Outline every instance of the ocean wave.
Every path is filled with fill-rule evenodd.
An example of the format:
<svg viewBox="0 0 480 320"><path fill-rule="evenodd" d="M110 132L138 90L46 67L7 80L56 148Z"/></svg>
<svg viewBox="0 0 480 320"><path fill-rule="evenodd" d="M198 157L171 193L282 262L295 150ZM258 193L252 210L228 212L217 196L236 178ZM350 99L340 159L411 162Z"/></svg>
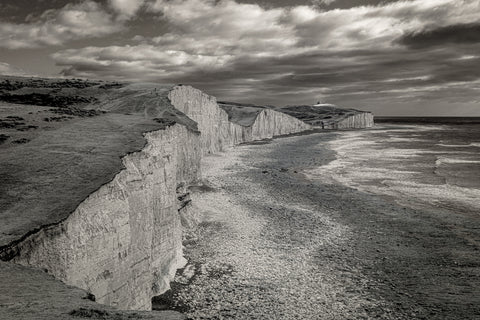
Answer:
<svg viewBox="0 0 480 320"><path fill-rule="evenodd" d="M468 160L455 158L437 157L437 159L435 162L435 164L437 167L441 165L442 164L480 164L480 161L478 160Z"/></svg>
<svg viewBox="0 0 480 320"><path fill-rule="evenodd" d="M465 148L476 147L480 147L480 142L472 142L474 143L466 144L448 144L440 143L436 145L438 146L452 148Z"/></svg>
<svg viewBox="0 0 480 320"><path fill-rule="evenodd" d="M382 130L382 133L368 131L358 132L344 132L327 146L336 153L336 159L323 166L303 171L308 179L320 180L324 183L338 183L369 193L391 196L401 202L419 203L450 208L467 208L477 213L480 209L480 189L475 181L475 172L468 173L480 163L480 159L477 152L431 149L432 146L441 145L434 142L426 147L424 143L416 145L419 139L412 139L410 130L407 137L398 136L396 131ZM390 144L396 141L410 141L412 148L396 148ZM458 171L456 165L472 165L471 169L467 166ZM468 146L480 146L480 143L472 142Z"/></svg>

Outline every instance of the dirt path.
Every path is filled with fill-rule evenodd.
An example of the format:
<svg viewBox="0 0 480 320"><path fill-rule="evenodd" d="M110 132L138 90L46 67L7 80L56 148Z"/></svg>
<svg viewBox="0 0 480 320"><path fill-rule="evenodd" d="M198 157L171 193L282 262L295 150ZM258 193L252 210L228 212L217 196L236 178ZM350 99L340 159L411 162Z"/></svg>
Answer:
<svg viewBox="0 0 480 320"><path fill-rule="evenodd" d="M195 193L193 201L203 216L203 223L186 238L186 255L190 263L178 276L168 303L193 319L410 319L474 319L480 315L478 304L479 291L478 264L475 248L469 247L447 227L441 217L400 207L393 202L336 185L323 184L306 180L301 173L302 169L325 164L333 159L333 153L322 148L323 142L336 137L333 132L280 139L267 144L245 145L223 154L206 159L204 172L206 183L214 190ZM466 267L460 270L459 263L461 256Z"/></svg>

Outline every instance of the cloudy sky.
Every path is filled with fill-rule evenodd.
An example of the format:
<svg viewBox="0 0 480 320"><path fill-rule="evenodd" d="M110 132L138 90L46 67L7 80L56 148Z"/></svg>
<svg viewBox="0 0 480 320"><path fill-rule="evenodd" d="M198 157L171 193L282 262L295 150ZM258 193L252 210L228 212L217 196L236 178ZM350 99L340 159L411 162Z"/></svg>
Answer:
<svg viewBox="0 0 480 320"><path fill-rule="evenodd" d="M480 115L480 0L261 0L1 0L0 5L0 73L25 73L107 79L117 79L190 84L224 100L278 105L311 104L319 100L347 107L365 108L381 115Z"/></svg>

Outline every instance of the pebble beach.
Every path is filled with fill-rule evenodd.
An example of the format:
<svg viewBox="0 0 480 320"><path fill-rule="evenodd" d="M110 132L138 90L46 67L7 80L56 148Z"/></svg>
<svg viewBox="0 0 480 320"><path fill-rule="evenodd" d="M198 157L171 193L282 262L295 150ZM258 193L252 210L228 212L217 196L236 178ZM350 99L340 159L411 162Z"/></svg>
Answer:
<svg viewBox="0 0 480 320"><path fill-rule="evenodd" d="M466 243L458 226L472 224L470 238L479 237L473 226L479 217L464 217L456 221L457 228L445 227L450 221L443 211L408 207L389 197L377 195L308 175L308 171L327 165L338 158L331 144L349 132L324 132L290 137L240 146L221 154L207 157L203 166L204 187L194 191L192 198L202 222L186 234L184 241L187 266L178 272L171 290L161 298L163 308L181 311L190 319L476 319L479 314L479 272L478 245Z"/></svg>

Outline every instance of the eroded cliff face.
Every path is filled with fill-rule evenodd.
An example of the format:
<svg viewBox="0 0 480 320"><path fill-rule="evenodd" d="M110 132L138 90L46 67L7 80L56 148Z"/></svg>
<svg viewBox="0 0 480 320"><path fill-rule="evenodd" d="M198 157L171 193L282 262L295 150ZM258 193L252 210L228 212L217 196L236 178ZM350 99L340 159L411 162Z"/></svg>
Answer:
<svg viewBox="0 0 480 320"><path fill-rule="evenodd" d="M20 244L19 254L12 260L17 263L42 268L64 282L87 290L95 295L96 301L124 309L151 310L151 297L167 290L176 270L185 263L182 253L180 216L178 210L177 185L192 183L198 176L200 153L198 148L199 136L180 125L174 125L164 130L145 134L148 144L143 150L123 157L124 169L110 182L91 195L61 224L44 229L28 238Z"/></svg>
<svg viewBox="0 0 480 320"><path fill-rule="evenodd" d="M198 123L198 129L201 133L200 142L200 146L203 153L214 153L225 149L225 147L230 146L241 141L241 137L238 137L238 132L231 128L231 124L228 120L228 115L218 107L215 97L210 96L195 88L183 85L174 87L168 95L173 106Z"/></svg>
<svg viewBox="0 0 480 320"><path fill-rule="evenodd" d="M185 263L182 253L182 225L187 226L194 224L188 187L201 178L200 161L203 154L217 152L238 143L302 131L310 128L310 126L287 115L270 110L261 111L252 126L243 126L228 121L228 114L218 106L215 98L189 86L177 86L169 94L172 105L198 123L198 131L179 124L168 126L164 129L144 134L147 142L143 150L128 155L123 158L124 169L109 182L85 199L67 219L60 223L43 229L29 236L11 249L15 254L11 261L19 264L41 268L68 284L82 288L92 293L98 302L124 309L151 310L151 298L167 290L177 268L182 267Z"/></svg>
<svg viewBox="0 0 480 320"><path fill-rule="evenodd" d="M275 136L289 134L309 130L312 126L289 115L269 109L265 109L258 113L253 124L248 126L228 121L229 117L226 111L220 108L215 97L210 96L197 89L190 86L177 86L169 93L169 97L173 105L198 123L198 128L201 133L202 148L205 153L212 153L223 150L227 147L246 142L271 138Z"/></svg>
<svg viewBox="0 0 480 320"><path fill-rule="evenodd" d="M298 119L319 129L357 129L374 127L374 118L371 112L354 109L349 109L339 108L333 105L301 105L297 106L288 106L275 109Z"/></svg>
<svg viewBox="0 0 480 320"><path fill-rule="evenodd" d="M352 115L350 115L339 121L335 123L333 123L332 128L335 129L343 129L366 128L370 128L374 126L374 117L372 113L368 112L362 112L364 113L359 113Z"/></svg>
<svg viewBox="0 0 480 320"><path fill-rule="evenodd" d="M290 116L270 109L267 109L259 113L252 127L252 140L256 140L274 137L275 136L289 134L303 131L311 129L313 127L297 119Z"/></svg>

